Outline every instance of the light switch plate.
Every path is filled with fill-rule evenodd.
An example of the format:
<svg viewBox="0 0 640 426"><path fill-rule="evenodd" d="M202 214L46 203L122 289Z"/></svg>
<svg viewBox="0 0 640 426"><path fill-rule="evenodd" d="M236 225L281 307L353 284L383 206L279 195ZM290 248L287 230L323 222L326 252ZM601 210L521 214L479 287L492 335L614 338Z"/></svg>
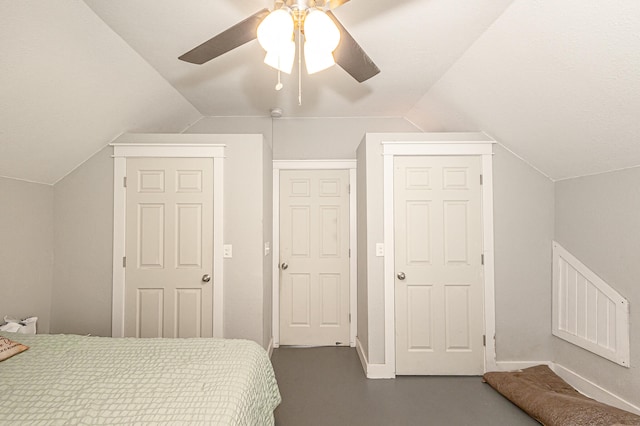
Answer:
<svg viewBox="0 0 640 426"><path fill-rule="evenodd" d="M384 255L384 243L376 243L376 256L381 257L385 256Z"/></svg>
<svg viewBox="0 0 640 426"><path fill-rule="evenodd" d="M269 255L271 251L270 246L270 242L265 242L264 247L264 255L267 256Z"/></svg>
<svg viewBox="0 0 640 426"><path fill-rule="evenodd" d="M227 245L223 245L223 257L226 258L232 258L232 245L230 244L225 244Z"/></svg>

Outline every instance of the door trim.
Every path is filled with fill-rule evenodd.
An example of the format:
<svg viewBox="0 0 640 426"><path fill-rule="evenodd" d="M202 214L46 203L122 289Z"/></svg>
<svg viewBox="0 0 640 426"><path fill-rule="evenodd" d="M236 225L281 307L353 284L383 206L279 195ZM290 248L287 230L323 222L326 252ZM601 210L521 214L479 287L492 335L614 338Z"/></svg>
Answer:
<svg viewBox="0 0 640 426"><path fill-rule="evenodd" d="M350 323L350 346L354 348L356 344L357 324L357 232L356 220L357 216L356 207L356 172L357 160L273 160L273 233L272 280L273 284L272 301L272 323L273 347L278 349L280 336L280 276L279 272L280 226L279 208L280 204L280 170L349 170L349 182L350 186L349 201L349 222L350 274L349 305L351 322Z"/></svg>
<svg viewBox="0 0 640 426"><path fill-rule="evenodd" d="M129 157L183 158L213 158L213 192L213 298L213 337L223 337L223 264L222 257L223 235L223 180L224 176L223 163L225 145L205 143L208 139L203 135L159 134L155 135L139 134L126 134L121 137L127 143L112 143L114 163L113 257L112 306L112 337L124 337L125 269L121 261L125 255L126 213L126 190L124 186L124 179L126 175L126 162ZM145 143L134 143L137 139ZM184 140L184 144L175 143ZM147 143L150 139L154 143Z"/></svg>
<svg viewBox="0 0 640 426"><path fill-rule="evenodd" d="M492 169L493 141L487 139L486 135L479 133L476 140L468 139L461 141L382 141L383 154L384 246L385 250L384 257L385 361L384 365L385 377L395 378L396 367L395 324L395 285L394 272L395 252L393 243L395 239L394 226L394 157L406 155L446 155L481 156L483 181L482 190L482 224L484 267L484 307L486 344L485 349L485 371L494 370L496 366L495 335L495 306L493 208L493 180Z"/></svg>

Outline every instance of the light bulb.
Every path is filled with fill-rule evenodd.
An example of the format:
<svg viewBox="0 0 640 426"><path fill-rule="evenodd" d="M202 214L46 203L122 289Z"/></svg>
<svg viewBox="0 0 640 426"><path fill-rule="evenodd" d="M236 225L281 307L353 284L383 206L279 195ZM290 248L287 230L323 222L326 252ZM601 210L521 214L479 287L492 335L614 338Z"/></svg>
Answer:
<svg viewBox="0 0 640 426"><path fill-rule="evenodd" d="M306 15L304 22L304 28L305 40L314 43L314 45L321 46L323 50L333 52L338 46L340 39L340 32L336 25L330 17L322 11L318 9L311 9Z"/></svg>
<svg viewBox="0 0 640 426"><path fill-rule="evenodd" d="M336 64L331 51L321 44L318 44L310 41L306 41L304 47L305 64L309 75L326 69Z"/></svg>
<svg viewBox="0 0 640 426"><path fill-rule="evenodd" d="M281 45L277 48L267 51L264 61L264 63L280 71L290 74L292 70L295 57L295 45L294 41L290 40L288 42Z"/></svg>
<svg viewBox="0 0 640 426"><path fill-rule="evenodd" d="M257 37L260 44L264 50L269 51L281 49L281 46L292 40L294 25L292 16L288 8L280 8L270 13L259 25L257 31Z"/></svg>

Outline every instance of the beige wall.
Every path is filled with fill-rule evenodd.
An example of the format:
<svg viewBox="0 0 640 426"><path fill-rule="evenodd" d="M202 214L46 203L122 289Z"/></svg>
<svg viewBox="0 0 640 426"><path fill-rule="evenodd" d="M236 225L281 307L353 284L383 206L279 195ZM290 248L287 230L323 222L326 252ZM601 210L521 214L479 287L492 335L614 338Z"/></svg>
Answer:
<svg viewBox="0 0 640 426"><path fill-rule="evenodd" d="M52 186L26 182L12 179L0 178L0 324L5 315L17 318L38 316L37 328L39 333L48 333L50 329L53 256L53 208L54 192Z"/></svg>
<svg viewBox="0 0 640 426"><path fill-rule="evenodd" d="M498 361L515 361L548 360L551 354L550 316L550 283L551 240L553 233L553 215L554 191L552 182L499 145L494 145L494 212L497 355ZM360 260L361 267L366 268L368 325L367 335L368 349L367 356L370 363L384 363L384 330L383 257L375 257L375 244L383 241L383 165L381 140L423 140L425 135L415 134L393 135L369 134L365 140L366 150L359 151L358 155L366 158L365 187L359 186L359 191L367 191L362 197L366 197L366 237L360 232L359 241L366 244L366 249L359 247L359 255L367 255L367 261ZM359 325L359 333L366 330Z"/></svg>
<svg viewBox="0 0 640 426"><path fill-rule="evenodd" d="M640 405L640 317L640 286L637 281L640 276L640 264L638 260L640 251L640 167L620 171L556 182L555 240L630 301L630 368L623 367L557 338L553 338L553 360L637 406Z"/></svg>

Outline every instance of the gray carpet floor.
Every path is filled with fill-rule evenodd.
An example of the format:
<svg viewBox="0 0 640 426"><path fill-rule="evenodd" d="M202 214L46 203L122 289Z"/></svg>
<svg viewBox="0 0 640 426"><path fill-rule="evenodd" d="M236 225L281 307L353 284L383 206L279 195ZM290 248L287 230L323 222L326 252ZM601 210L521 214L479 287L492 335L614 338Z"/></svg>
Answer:
<svg viewBox="0 0 640 426"><path fill-rule="evenodd" d="M281 347L273 351L272 361L283 401L275 412L276 426L330 426L421 425L448 425L499 426L538 425L538 423L482 381L481 377L400 376L391 380L372 380L366 379L355 349L342 347L296 348Z"/></svg>

